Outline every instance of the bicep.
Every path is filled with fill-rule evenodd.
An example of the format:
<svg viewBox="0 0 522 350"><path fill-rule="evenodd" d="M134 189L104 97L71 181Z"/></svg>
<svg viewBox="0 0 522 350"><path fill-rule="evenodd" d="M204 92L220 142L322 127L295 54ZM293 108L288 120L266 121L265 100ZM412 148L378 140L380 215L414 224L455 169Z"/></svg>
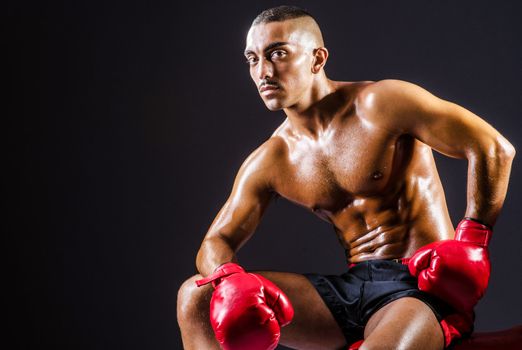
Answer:
<svg viewBox="0 0 522 350"><path fill-rule="evenodd" d="M249 157L241 167L236 176L230 195L215 218L210 227L205 238L211 238L217 235L228 243L235 252L251 237L260 221L273 195L269 183L265 169L263 169L254 157Z"/></svg>

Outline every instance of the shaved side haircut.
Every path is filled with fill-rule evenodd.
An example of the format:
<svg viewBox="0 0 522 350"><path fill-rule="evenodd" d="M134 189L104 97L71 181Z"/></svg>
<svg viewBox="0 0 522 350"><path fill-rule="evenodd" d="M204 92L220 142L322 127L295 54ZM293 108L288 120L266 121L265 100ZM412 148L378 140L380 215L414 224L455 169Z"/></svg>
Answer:
<svg viewBox="0 0 522 350"><path fill-rule="evenodd" d="M252 23L252 26L257 25L262 23L279 22L287 20L292 19L303 17L310 17L315 20L315 18L307 11L299 7L295 6L282 5L277 7L270 8L263 11L256 17Z"/></svg>

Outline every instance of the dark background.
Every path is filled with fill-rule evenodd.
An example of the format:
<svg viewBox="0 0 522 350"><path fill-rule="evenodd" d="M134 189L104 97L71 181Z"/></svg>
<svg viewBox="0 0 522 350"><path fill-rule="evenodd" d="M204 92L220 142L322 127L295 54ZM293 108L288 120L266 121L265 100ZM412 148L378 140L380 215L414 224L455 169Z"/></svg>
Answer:
<svg viewBox="0 0 522 350"><path fill-rule="evenodd" d="M69 1L65 3L10 4L2 16L7 45L3 51L9 62L5 74L8 80L4 134L6 153L4 164L12 178L2 182L9 206L2 221L8 272L14 276L9 286L9 334L15 341L14 349L64 348L69 349L182 349L175 314L176 294L181 282L195 272L195 255L204 234L229 193L237 169L248 154L264 141L284 118L283 112L268 112L257 93L242 54L249 24L261 10L284 3L274 1L140 2L92 2ZM415 82L441 97L458 103L486 119L520 149L522 143L520 114L522 58L520 8L516 1L286 1L307 8L319 21L331 56L325 69L330 79L355 81L394 78ZM269 208L256 234L239 253L240 262L248 269L339 273L345 269L342 251L330 226L281 198ZM496 330L522 323L521 236L518 221L522 204L521 166L517 156L514 163L509 192L491 244L492 276L488 292L477 308L477 330ZM466 162L437 156L453 221L456 225L465 212Z"/></svg>

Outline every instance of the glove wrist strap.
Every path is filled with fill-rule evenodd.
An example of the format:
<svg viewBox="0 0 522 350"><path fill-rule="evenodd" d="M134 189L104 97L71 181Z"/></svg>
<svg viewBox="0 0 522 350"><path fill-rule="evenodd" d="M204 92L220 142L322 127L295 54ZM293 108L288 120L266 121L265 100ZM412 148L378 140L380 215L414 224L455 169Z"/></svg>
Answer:
<svg viewBox="0 0 522 350"><path fill-rule="evenodd" d="M470 217L464 217L465 220L470 220L476 222L485 226L489 229L491 230L493 229L492 226L478 219Z"/></svg>
<svg viewBox="0 0 522 350"><path fill-rule="evenodd" d="M206 284L211 282L215 288L219 282L218 280L229 275L236 273L244 272L243 268L237 264L229 262L222 265L217 268L213 273L206 277L202 279L196 281L196 285L199 287Z"/></svg>
<svg viewBox="0 0 522 350"><path fill-rule="evenodd" d="M484 247L488 246L492 236L492 231L491 227L485 224L481 223L474 219L470 218L465 218L457 225L455 236L455 240L464 242L473 243Z"/></svg>

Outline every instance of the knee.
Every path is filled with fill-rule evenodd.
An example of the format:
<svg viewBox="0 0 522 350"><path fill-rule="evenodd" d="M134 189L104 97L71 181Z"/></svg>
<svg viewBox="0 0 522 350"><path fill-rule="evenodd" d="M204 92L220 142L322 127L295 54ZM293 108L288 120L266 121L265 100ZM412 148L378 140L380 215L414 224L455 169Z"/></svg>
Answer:
<svg viewBox="0 0 522 350"><path fill-rule="evenodd" d="M207 316L210 305L210 298L212 293L212 289L211 285L202 286L198 288L194 282L202 277L199 275L195 275L185 281L178 290L177 297L177 318L180 323L188 319L193 319L196 317Z"/></svg>
<svg viewBox="0 0 522 350"><path fill-rule="evenodd" d="M377 348L375 346L369 345L362 343L364 344L362 344L357 348L355 349L362 350L376 350Z"/></svg>
<svg viewBox="0 0 522 350"><path fill-rule="evenodd" d="M359 348L356 349L361 350L392 350L399 349L399 347L394 347L394 345L386 344L372 344L366 343L368 344L363 343Z"/></svg>
<svg viewBox="0 0 522 350"><path fill-rule="evenodd" d="M360 350L391 350L404 349L408 349L408 347L406 347L406 348L399 343L400 344L397 344L393 342L366 342L366 341L359 345L361 346L355 348L355 349Z"/></svg>

